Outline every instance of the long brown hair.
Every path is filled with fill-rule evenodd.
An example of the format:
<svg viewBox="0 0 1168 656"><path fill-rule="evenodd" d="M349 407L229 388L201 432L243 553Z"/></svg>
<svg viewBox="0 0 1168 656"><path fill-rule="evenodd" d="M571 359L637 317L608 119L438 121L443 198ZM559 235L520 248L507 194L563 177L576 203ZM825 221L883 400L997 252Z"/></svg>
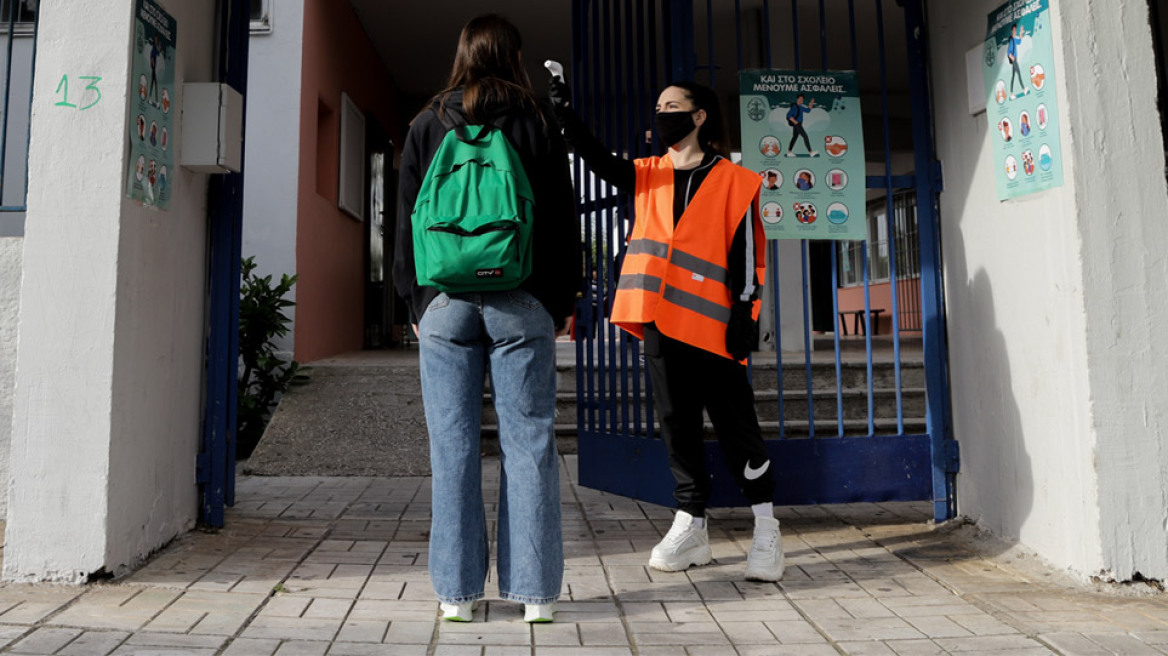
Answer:
<svg viewBox="0 0 1168 656"><path fill-rule="evenodd" d="M449 96L458 89L463 89L463 111L472 123L477 123L488 107L524 107L534 112L539 112L530 79L520 60L521 36L517 28L504 18L496 14L486 14L472 19L461 29L453 68L446 88L437 94L441 116Z"/></svg>

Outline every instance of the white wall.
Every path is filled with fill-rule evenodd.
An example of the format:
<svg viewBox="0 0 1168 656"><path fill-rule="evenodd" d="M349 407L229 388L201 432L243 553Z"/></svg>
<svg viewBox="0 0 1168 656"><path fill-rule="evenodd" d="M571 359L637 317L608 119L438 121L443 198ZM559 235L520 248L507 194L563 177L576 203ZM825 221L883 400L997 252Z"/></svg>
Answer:
<svg viewBox="0 0 1168 656"><path fill-rule="evenodd" d="M1052 2L1066 182L1062 188L1002 203L997 201L991 140L985 115L969 116L965 90L964 52L984 42L987 16L1001 0L928 1L937 142L947 187L941 197L954 430L962 451L962 471L958 478L959 512L1002 536L1019 540L1052 562L1085 576L1107 571L1122 579L1136 572L1164 579L1165 460L1156 436L1164 428L1164 349L1149 332L1165 312L1164 231L1165 187L1153 85L1127 85L1128 80L1155 79L1145 15L1141 33L1139 3Z"/></svg>
<svg viewBox="0 0 1168 656"><path fill-rule="evenodd" d="M273 5L273 30L269 33L252 35L250 39L246 136L244 209L242 253L244 257L255 256L258 275L272 275L276 281L281 275L296 273L296 229L300 150L300 124L302 51L304 0L281 0ZM278 348L292 353L295 333L295 306L285 311L293 321L288 334L277 340ZM294 301L296 290L294 286L287 298Z"/></svg>
<svg viewBox="0 0 1168 656"><path fill-rule="evenodd" d="M1163 337L1168 318L1168 191L1157 104L1156 71L1146 2L1079 1L1061 2L1064 33L1088 25L1090 38L1083 34L1064 42L1064 57L1074 68L1077 80L1065 84L1066 103L1078 109L1071 140L1075 161L1074 178L1079 230L1084 244L1082 281L1085 297L1087 356L1096 443L1094 464L1099 476L1099 515L1103 552L1102 575L1127 581L1137 572L1148 578L1168 579L1168 445L1168 341Z"/></svg>
<svg viewBox="0 0 1168 656"><path fill-rule="evenodd" d="M179 533L192 527L197 511L194 465L199 435L205 287L206 177L177 171L170 211L145 210L124 198L127 133L127 89L133 0L42 0L29 162L30 180L24 247L12 447L12 472L4 554L4 579L80 582L96 572L122 572ZM208 81L211 69L213 0L166 0L162 3L178 19L178 80ZM101 76L103 101L83 113L53 106L53 92L63 70Z"/></svg>
<svg viewBox="0 0 1168 656"><path fill-rule="evenodd" d="M5 516L7 509L7 494L3 492L7 487L9 470L9 451L14 393L14 384L22 261L23 238L0 238L0 518Z"/></svg>

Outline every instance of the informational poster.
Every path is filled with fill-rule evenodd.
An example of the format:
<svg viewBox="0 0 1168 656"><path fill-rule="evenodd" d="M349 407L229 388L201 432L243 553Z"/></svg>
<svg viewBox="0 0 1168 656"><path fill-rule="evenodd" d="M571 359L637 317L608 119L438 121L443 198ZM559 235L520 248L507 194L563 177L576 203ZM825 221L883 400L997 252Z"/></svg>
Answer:
<svg viewBox="0 0 1168 656"><path fill-rule="evenodd" d="M987 117L992 138L998 196L1001 201L1061 186L1063 177L1053 44L1050 26L1049 0L1012 0L989 14L983 66L987 97Z"/></svg>
<svg viewBox="0 0 1168 656"><path fill-rule="evenodd" d="M815 71L749 70L740 72L742 143L742 165L761 175L760 210L768 239L811 239L862 240L867 238L866 203L866 175L860 101L855 71Z"/></svg>
<svg viewBox="0 0 1168 656"><path fill-rule="evenodd" d="M130 87L129 138L131 146L126 186L126 195L147 205L165 210L169 208L174 171L173 148L173 132L175 64L176 20L152 0L137 0L134 17L134 35Z"/></svg>

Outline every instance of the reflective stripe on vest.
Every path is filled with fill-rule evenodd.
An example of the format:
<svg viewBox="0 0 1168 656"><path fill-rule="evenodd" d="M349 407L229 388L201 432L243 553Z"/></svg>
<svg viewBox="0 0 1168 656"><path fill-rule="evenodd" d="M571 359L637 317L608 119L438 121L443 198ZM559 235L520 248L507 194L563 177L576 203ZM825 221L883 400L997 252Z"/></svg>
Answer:
<svg viewBox="0 0 1168 656"><path fill-rule="evenodd" d="M644 324L654 322L662 334L727 358L731 357L725 349L725 336L732 303L727 258L733 237L757 194L761 181L758 175L723 159L714 164L675 227L673 219L674 172L670 158L666 157L636 160L636 217L625 256L610 318L613 324L638 337L643 337ZM756 266L755 273L761 281L766 270ZM759 256L752 250L748 262Z"/></svg>

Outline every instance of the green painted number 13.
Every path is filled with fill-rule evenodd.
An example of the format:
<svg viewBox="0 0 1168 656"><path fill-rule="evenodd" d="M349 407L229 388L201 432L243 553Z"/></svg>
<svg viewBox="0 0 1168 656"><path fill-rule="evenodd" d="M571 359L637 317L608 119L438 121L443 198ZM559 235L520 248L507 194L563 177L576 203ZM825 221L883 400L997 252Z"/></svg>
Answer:
<svg viewBox="0 0 1168 656"><path fill-rule="evenodd" d="M94 106L100 102L102 95L100 90L96 84L102 80L102 77L90 76L79 76L78 79L83 80L90 80L89 84L85 87L84 91L93 91L96 95L92 102L80 107L73 103L69 102L69 81L67 75L63 75L55 92L62 95L62 100L55 103L55 106L74 108L84 111Z"/></svg>

